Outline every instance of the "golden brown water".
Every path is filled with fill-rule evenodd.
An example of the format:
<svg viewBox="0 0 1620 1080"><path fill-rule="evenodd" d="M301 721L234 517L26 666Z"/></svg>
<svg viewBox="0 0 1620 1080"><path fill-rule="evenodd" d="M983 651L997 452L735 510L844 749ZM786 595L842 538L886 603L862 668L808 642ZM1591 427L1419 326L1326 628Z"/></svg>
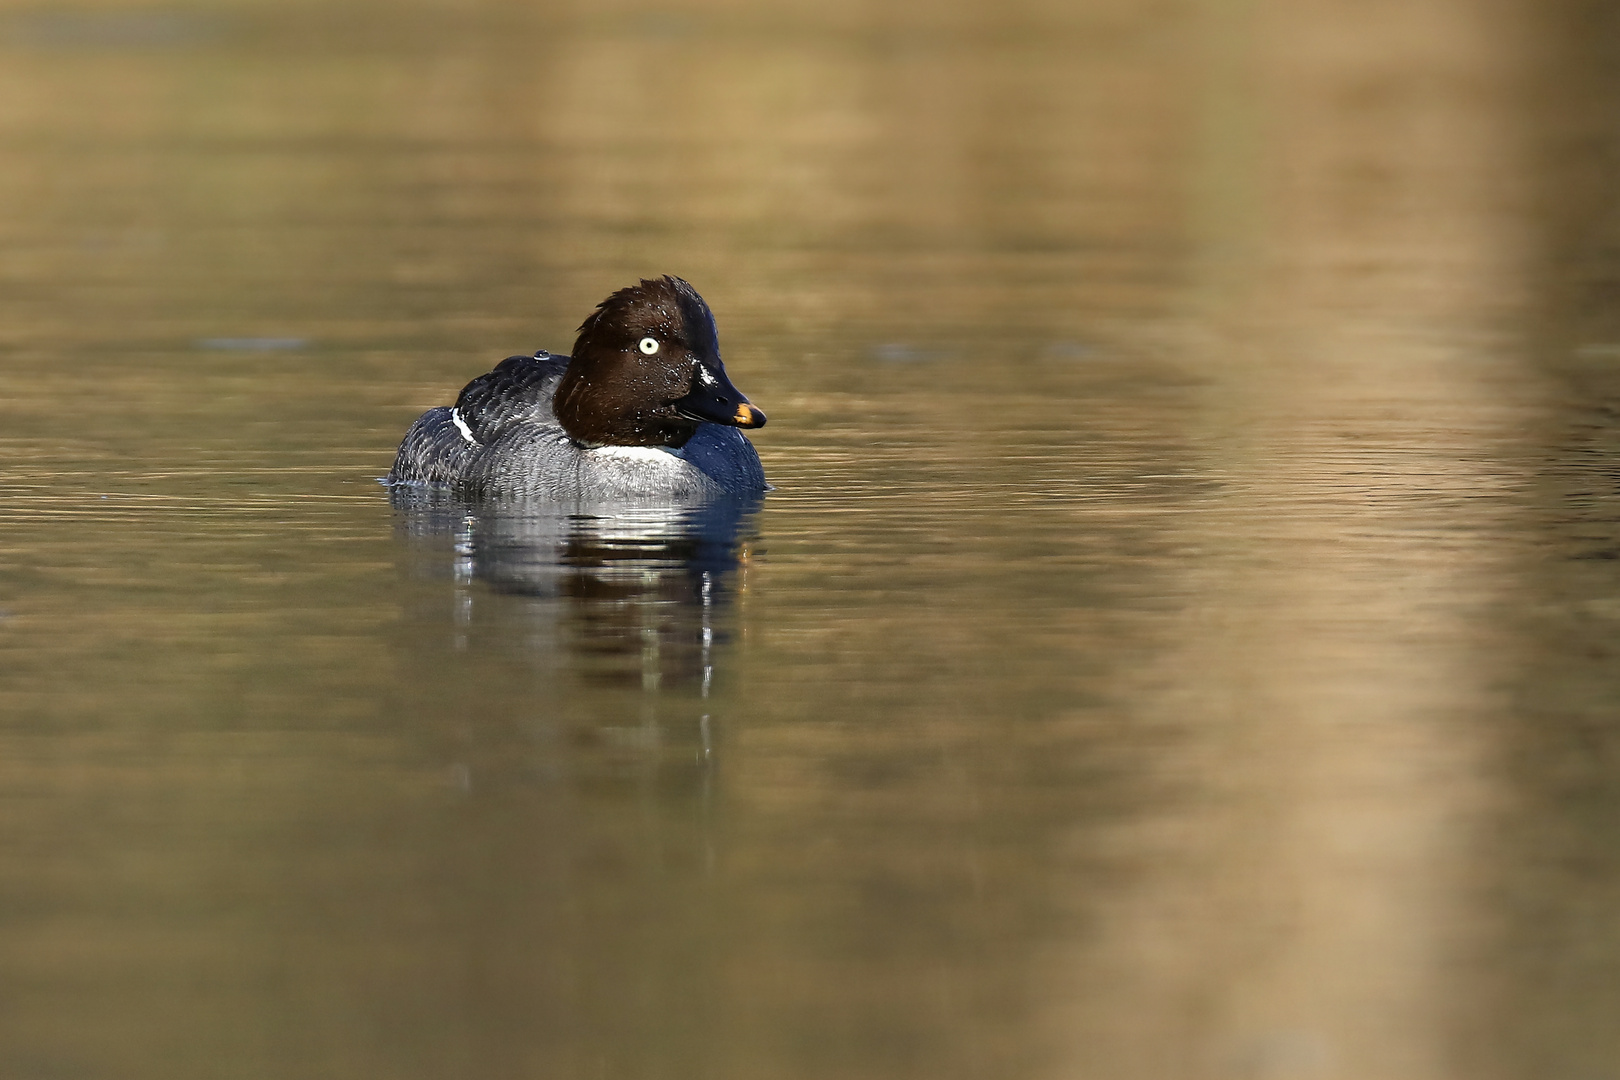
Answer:
<svg viewBox="0 0 1620 1080"><path fill-rule="evenodd" d="M1610 1077L1620 1059L1620 467L1620 217L1614 210L1620 23L1597 4L1494 0L971 3L240 4L0 5L0 1041L3 1078L1261 1078ZM377 483L408 420L511 351L565 347L590 305L639 274L690 278L716 309L729 373L772 420L755 439L777 491L741 520L576 520L474 507L395 508Z"/></svg>

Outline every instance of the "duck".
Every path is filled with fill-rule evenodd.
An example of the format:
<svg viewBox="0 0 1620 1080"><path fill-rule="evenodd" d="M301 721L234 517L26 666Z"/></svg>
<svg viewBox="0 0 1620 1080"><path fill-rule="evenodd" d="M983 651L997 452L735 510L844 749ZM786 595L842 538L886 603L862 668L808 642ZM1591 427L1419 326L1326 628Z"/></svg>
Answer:
<svg viewBox="0 0 1620 1080"><path fill-rule="evenodd" d="M407 430L385 482L392 486L446 487L462 498L505 497L580 502L651 499L686 502L723 496L756 497L769 489L757 451L741 430L764 427L766 415L733 386L722 363L714 317L707 303L689 282L666 274L613 292L583 321L569 356L542 351L510 357L463 387L454 405L428 409Z"/></svg>

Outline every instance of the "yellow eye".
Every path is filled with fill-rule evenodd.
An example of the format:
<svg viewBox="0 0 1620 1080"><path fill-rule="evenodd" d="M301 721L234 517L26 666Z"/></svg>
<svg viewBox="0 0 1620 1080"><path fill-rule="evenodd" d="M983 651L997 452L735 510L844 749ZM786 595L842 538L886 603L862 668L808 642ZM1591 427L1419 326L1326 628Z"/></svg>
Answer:
<svg viewBox="0 0 1620 1080"><path fill-rule="evenodd" d="M646 355L655 355L659 350L659 342L651 336L642 338L639 344L640 352Z"/></svg>

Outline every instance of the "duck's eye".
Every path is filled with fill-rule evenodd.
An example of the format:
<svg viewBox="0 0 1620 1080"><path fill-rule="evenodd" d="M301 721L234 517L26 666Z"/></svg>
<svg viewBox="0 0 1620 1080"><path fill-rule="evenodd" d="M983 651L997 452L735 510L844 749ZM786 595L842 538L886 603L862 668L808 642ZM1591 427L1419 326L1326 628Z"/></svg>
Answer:
<svg viewBox="0 0 1620 1080"><path fill-rule="evenodd" d="M639 345L640 352L645 355L655 355L659 350L659 342L654 338L649 336L640 340Z"/></svg>

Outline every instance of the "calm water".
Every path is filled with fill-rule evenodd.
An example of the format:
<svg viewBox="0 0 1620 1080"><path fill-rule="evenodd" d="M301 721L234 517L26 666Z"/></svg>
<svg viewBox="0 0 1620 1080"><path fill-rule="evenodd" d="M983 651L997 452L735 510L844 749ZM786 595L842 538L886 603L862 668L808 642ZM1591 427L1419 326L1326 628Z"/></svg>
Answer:
<svg viewBox="0 0 1620 1080"><path fill-rule="evenodd" d="M509 4L223 3L0 6L0 1075L9 1078L670 1078L1602 1078L1620 1068L1620 256L1618 27L1596 4L1258 2ZM689 277L716 309L729 373L772 420L755 439L776 490L758 507L597 510L394 503L378 482L408 421L514 350L565 349L590 305L637 275Z"/></svg>

